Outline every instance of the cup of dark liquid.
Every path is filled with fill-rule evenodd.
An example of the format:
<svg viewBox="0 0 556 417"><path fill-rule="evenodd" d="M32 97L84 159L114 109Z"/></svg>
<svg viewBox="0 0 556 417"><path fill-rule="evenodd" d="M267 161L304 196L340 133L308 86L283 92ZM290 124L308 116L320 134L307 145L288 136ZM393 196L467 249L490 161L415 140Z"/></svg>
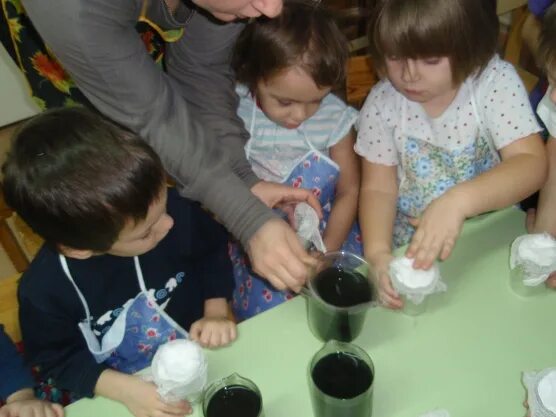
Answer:
<svg viewBox="0 0 556 417"><path fill-rule="evenodd" d="M315 276L308 281L308 286L302 291L307 299L307 313L309 326L313 334L322 341L327 341L332 339L349 342L356 338L361 332L368 308L376 305L376 292L374 284L367 276L369 269L367 262L362 258L350 252L341 251L326 253L321 257L317 266Z"/></svg>
<svg viewBox="0 0 556 417"><path fill-rule="evenodd" d="M375 372L372 360L364 350L353 344L330 340L313 356L309 369L309 385L314 417L372 417L372 408L373 384Z"/></svg>
<svg viewBox="0 0 556 417"><path fill-rule="evenodd" d="M264 417L262 398L261 394L257 386L250 380L236 373L214 382L207 387L203 394L203 401L202 405L204 417Z"/></svg>

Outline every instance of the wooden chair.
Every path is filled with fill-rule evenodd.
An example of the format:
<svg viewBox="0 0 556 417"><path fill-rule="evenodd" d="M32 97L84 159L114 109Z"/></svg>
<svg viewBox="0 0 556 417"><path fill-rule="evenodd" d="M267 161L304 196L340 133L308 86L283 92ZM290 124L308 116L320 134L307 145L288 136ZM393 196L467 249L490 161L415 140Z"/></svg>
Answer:
<svg viewBox="0 0 556 417"><path fill-rule="evenodd" d="M360 56L353 56L349 58L347 67L346 82L346 102L351 105L357 108L361 107L373 86L377 83L378 78L371 61L370 57L366 55Z"/></svg>
<svg viewBox="0 0 556 417"><path fill-rule="evenodd" d="M526 6L520 6L512 11L512 17L507 40L504 50L504 59L508 61L514 65L524 84L528 92L530 92L538 82L538 76L523 67L523 56L526 51L522 35L523 27L530 15L531 15Z"/></svg>
<svg viewBox="0 0 556 417"><path fill-rule="evenodd" d="M19 307L17 297L17 288L20 276L20 274L18 274L8 278L0 280L0 323L4 326L4 330L16 344L21 341L21 333L18 312Z"/></svg>
<svg viewBox="0 0 556 417"><path fill-rule="evenodd" d="M12 209L8 207L4 199L2 192L0 190L0 243L3 247L10 260L13 264L17 272L22 272L29 266L29 261L13 231L8 224L8 219L12 217L14 213Z"/></svg>

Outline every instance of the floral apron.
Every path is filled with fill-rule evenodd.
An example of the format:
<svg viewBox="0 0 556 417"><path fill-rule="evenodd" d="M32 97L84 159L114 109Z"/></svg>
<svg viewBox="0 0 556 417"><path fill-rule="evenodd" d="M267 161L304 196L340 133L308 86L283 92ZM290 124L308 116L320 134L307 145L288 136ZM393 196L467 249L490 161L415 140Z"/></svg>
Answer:
<svg viewBox="0 0 556 417"><path fill-rule="evenodd" d="M239 244L234 242L230 244L230 255L232 262L235 281L235 287L233 295L233 308L237 320L244 320L292 298L294 294L289 291L278 291L266 280L255 274L249 266L248 258ZM335 194L336 185L340 172L339 166L326 155L315 148L301 129L299 130L310 150L296 162L292 170L283 178L282 183L297 188L310 189L319 200L323 210L323 219L320 223L319 228L322 234L327 224ZM362 244L361 235L358 224L355 222L341 249L362 255ZM246 146L246 157L253 164L250 151L253 143L256 139L253 135L255 124L255 112L258 107L254 106L250 129L251 137Z"/></svg>
<svg viewBox="0 0 556 417"><path fill-rule="evenodd" d="M60 64L56 58L45 44L29 19L20 0L0 0L1 9L0 18L0 40L25 77L27 82L31 97L42 110L58 107L66 107L76 105L92 106ZM136 25L136 29L143 42L148 53L156 63L163 67L163 56L166 42L175 42L183 35L183 29L178 30L164 31L146 17L146 8L149 0L144 0L142 12Z"/></svg>
<svg viewBox="0 0 556 417"><path fill-rule="evenodd" d="M150 365L157 348L161 345L177 338L188 338L188 333L171 318L157 303L153 295L146 289L143 276L138 257L134 257L134 263L140 291L136 297L127 301L124 305L116 319L100 341L94 333L92 327L91 316L87 302L75 282L71 274L65 256L59 255L63 270L77 292L85 311L85 318L78 325L89 350L98 363L105 363L116 370L126 373L134 373Z"/></svg>
<svg viewBox="0 0 556 417"><path fill-rule="evenodd" d="M422 213L433 200L439 197L456 184L469 180L491 169L500 162L499 156L479 116L476 98L469 81L464 83L464 88L469 88L474 115L478 126L477 138L472 143L453 150L449 150L411 136L406 127L407 113L407 100L402 106L402 124L401 128L402 142L401 162L398 169L399 185L397 207L397 213L394 226L393 239L393 247L400 247L410 242L415 229L409 222L409 217L419 217Z"/></svg>

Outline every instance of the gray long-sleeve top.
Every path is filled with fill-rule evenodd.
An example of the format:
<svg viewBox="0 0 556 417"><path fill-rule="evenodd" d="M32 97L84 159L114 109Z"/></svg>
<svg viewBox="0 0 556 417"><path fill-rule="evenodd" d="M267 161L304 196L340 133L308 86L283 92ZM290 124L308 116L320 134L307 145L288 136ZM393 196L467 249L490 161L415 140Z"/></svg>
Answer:
<svg viewBox="0 0 556 417"><path fill-rule="evenodd" d="M258 181L245 157L244 146L248 134L236 114L237 98L233 88L234 80L229 64L232 47L243 25L239 23L221 24L183 2L173 15L169 13L163 0L146 0L146 9L142 0L23 0L23 4L35 27L83 93L100 112L141 135L159 154L167 171L180 185L180 192L189 198L200 201L220 219L228 229L245 244L261 225L273 216L272 212L248 190ZM146 10L146 17L164 30L184 28L184 35L177 41L166 45L166 74L152 61L135 29L142 10Z"/></svg>

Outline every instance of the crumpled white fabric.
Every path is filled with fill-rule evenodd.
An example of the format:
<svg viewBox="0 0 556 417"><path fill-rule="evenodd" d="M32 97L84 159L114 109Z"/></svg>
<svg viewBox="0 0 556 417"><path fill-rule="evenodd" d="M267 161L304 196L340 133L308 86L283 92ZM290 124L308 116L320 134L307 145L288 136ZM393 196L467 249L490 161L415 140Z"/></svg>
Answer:
<svg viewBox="0 0 556 417"><path fill-rule="evenodd" d="M427 295L439 292L446 291L447 285L442 281L438 264L435 262L429 270L419 270L412 268L413 260L405 256L401 256L394 259L390 264L389 271L392 284L394 288L399 294L404 296L415 304L421 304Z"/></svg>
<svg viewBox="0 0 556 417"><path fill-rule="evenodd" d="M556 271L556 239L547 233L540 233L538 234L529 234L520 236L514 240L511 247L510 258L510 267L513 269L519 266L523 269L523 285L532 287L542 284L552 272Z"/></svg>
<svg viewBox="0 0 556 417"><path fill-rule="evenodd" d="M523 383L527 391L527 400L530 412L532 417L556 417L556 368L548 368L538 372L523 372Z"/></svg>
<svg viewBox="0 0 556 417"><path fill-rule="evenodd" d="M542 99L539 103L537 109L537 113L543 122L551 136L556 138L556 105L550 98L550 94L553 87L549 87L546 93Z"/></svg>
<svg viewBox="0 0 556 417"><path fill-rule="evenodd" d="M308 247L311 242L314 245L316 249L323 253L326 253L326 249L319 230L319 219L317 213L309 204L303 202L296 205L294 212L295 225L298 236L305 247Z"/></svg>
<svg viewBox="0 0 556 417"><path fill-rule="evenodd" d="M157 390L164 401L171 402L186 399L191 402L196 401L205 387L207 380L207 362L202 349L196 342L190 340L178 339L169 342L159 347L153 358L150 370L150 372L145 375L145 379L153 381L157 386Z"/></svg>
<svg viewBox="0 0 556 417"><path fill-rule="evenodd" d="M443 409L435 409L419 416L420 417L450 417L450 415L448 411Z"/></svg>

